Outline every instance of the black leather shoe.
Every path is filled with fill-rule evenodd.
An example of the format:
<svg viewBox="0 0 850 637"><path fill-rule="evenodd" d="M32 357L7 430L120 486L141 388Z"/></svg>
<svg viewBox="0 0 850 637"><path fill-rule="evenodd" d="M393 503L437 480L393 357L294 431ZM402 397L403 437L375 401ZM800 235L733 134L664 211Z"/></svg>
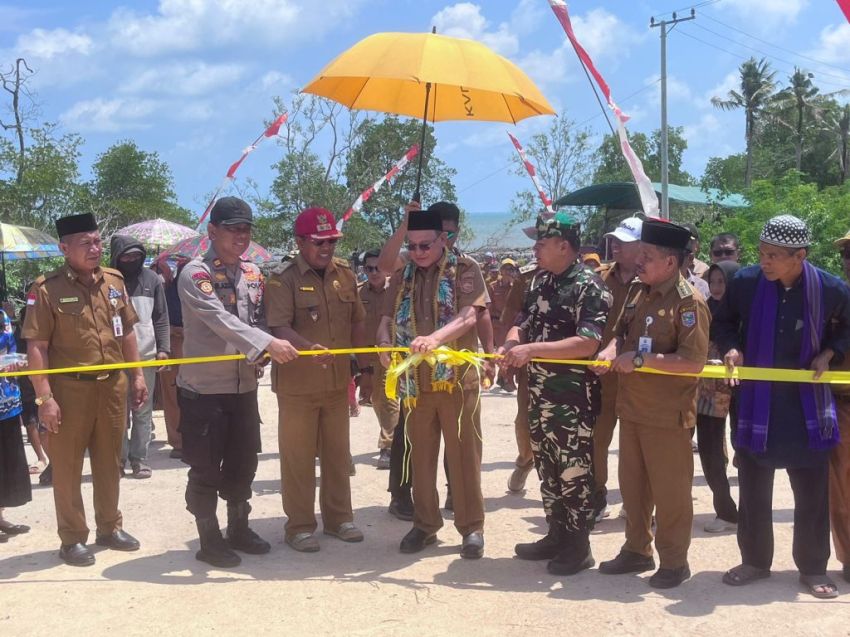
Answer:
<svg viewBox="0 0 850 637"><path fill-rule="evenodd" d="M691 573L687 564L685 566L674 569L659 568L649 579L649 585L655 588L663 589L667 589L676 587L691 577Z"/></svg>
<svg viewBox="0 0 850 637"><path fill-rule="evenodd" d="M600 563L599 568L600 573L607 574L622 574L643 572L655 569L655 563L653 558L644 556L630 551L622 550L613 560L605 561Z"/></svg>
<svg viewBox="0 0 850 637"><path fill-rule="evenodd" d="M590 551L582 552L577 552L571 547L563 550L553 559L547 563L547 572L556 575L572 575L584 570L591 568L595 565L595 561Z"/></svg>
<svg viewBox="0 0 850 637"><path fill-rule="evenodd" d="M428 545L433 544L436 540L436 534L429 534L422 530L415 527L402 539L400 546L400 552L409 554L422 551Z"/></svg>
<svg viewBox="0 0 850 637"><path fill-rule="evenodd" d="M388 512L397 518L404 521L412 521L414 516L414 507L413 502L409 499L393 498L390 503L388 510Z"/></svg>
<svg viewBox="0 0 850 637"><path fill-rule="evenodd" d="M96 545L103 546L114 550L123 551L137 551L140 547L140 543L133 537L124 531L120 529L107 536L102 536L98 535L96 538Z"/></svg>
<svg viewBox="0 0 850 637"><path fill-rule="evenodd" d="M61 545L59 553L59 557L68 565L81 567L94 565L95 561L95 557L83 543L74 543L76 544Z"/></svg>
<svg viewBox="0 0 850 637"><path fill-rule="evenodd" d="M469 559L479 559L483 556L484 550L484 540L483 533L479 531L470 533L463 537L462 547L460 554L462 558Z"/></svg>

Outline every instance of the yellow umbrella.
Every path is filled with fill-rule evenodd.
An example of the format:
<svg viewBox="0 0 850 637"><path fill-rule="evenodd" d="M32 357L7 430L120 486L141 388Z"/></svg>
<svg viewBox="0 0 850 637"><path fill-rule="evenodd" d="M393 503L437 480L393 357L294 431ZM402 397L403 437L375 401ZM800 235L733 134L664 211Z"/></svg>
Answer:
<svg viewBox="0 0 850 637"><path fill-rule="evenodd" d="M328 98L354 109L372 110L394 114L423 117L422 141L424 145L425 121L466 120L517 122L530 116L555 114L552 107L534 83L513 63L476 41L424 33L380 33L365 38L333 60L302 91ZM420 152L419 172L421 173L422 152Z"/></svg>

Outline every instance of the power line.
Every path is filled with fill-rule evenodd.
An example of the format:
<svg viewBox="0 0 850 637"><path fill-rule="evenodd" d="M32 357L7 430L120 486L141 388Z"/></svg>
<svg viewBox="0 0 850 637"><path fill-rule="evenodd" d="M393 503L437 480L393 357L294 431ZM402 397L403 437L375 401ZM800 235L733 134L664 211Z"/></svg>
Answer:
<svg viewBox="0 0 850 637"><path fill-rule="evenodd" d="M714 18L707 14L700 14L704 17L722 26L730 29L761 43L812 62L846 72L850 73L850 69L845 68L828 62L811 57L768 41Z"/></svg>
<svg viewBox="0 0 850 637"><path fill-rule="evenodd" d="M742 55L731 51L715 44L702 39L689 33L683 29L679 29L679 34L734 57L744 60L748 60L751 56ZM827 81L819 80L818 84L834 87L841 89L846 89L848 84L839 84ZM780 70L784 70L787 72L793 72L793 69L784 68L780 67ZM765 56L775 60L772 56Z"/></svg>
<svg viewBox="0 0 850 637"><path fill-rule="evenodd" d="M694 4L691 5L653 16L656 20L665 16L670 15L684 11L688 11L692 9L696 9L718 3L723 0L705 0L705 1Z"/></svg>
<svg viewBox="0 0 850 637"><path fill-rule="evenodd" d="M696 23L693 26L726 40L732 43L760 54L764 56L794 67L798 67L797 63L781 58L757 48L743 43ZM839 75L822 71L818 71L820 76L832 77L844 81L848 80L846 76Z"/></svg>

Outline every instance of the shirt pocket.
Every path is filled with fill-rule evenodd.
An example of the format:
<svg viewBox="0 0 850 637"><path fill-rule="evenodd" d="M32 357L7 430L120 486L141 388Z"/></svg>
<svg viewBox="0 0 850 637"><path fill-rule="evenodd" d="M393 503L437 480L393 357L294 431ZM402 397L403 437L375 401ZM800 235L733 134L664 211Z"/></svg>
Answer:
<svg viewBox="0 0 850 637"><path fill-rule="evenodd" d="M678 336L677 329L674 323L675 317L671 310L668 310L665 317L660 317L656 314L654 322L649 330L649 334L653 339L652 352L664 354L675 352L678 348Z"/></svg>
<svg viewBox="0 0 850 637"><path fill-rule="evenodd" d="M311 325L318 322L323 316L322 304L319 295L315 292L297 291L294 301L295 313L295 319L293 327L298 330L298 325Z"/></svg>

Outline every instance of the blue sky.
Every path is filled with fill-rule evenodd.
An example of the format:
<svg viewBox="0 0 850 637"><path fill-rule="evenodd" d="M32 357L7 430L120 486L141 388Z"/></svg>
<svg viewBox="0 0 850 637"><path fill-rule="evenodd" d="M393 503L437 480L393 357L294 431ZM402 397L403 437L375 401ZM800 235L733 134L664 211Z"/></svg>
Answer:
<svg viewBox="0 0 850 637"><path fill-rule="evenodd" d="M0 61L7 64L22 54L38 72L34 83L45 119L60 122L63 130L78 132L86 139L81 165L87 168L98 154L120 139L134 139L144 150L157 151L172 167L180 204L197 211L245 146L257 136L271 113L272 99L305 84L335 55L369 34L380 31L425 31L435 24L441 33L479 39L516 62L535 80L560 114L583 123L599 136L608 130L585 78L546 0L494 0L454 3L429 0L175 0L124 2L80 0L70 3L32 1L0 3ZM699 8L697 20L679 26L669 37L669 124L684 126L690 146L685 156L686 169L699 176L708 157L738 152L743 149L743 116L712 109L708 99L734 88L737 67L744 57L767 55L784 80L796 64L811 71L824 92L850 87L850 28L834 0L719 0ZM687 6L680 0L577 0L569 4L576 31L611 86L615 100L633 117L630 130L648 131L659 126L659 32L648 27L649 18ZM461 205L471 213L506 211L515 192L529 187L527 179L511 175L508 167L513 151L502 124L442 123L436 128L442 157L458 171L456 181ZM238 181L251 177L264 189L272 179L271 165L280 155L280 148L266 142L240 167ZM548 125L547 118L533 118L512 129L522 142Z"/></svg>

